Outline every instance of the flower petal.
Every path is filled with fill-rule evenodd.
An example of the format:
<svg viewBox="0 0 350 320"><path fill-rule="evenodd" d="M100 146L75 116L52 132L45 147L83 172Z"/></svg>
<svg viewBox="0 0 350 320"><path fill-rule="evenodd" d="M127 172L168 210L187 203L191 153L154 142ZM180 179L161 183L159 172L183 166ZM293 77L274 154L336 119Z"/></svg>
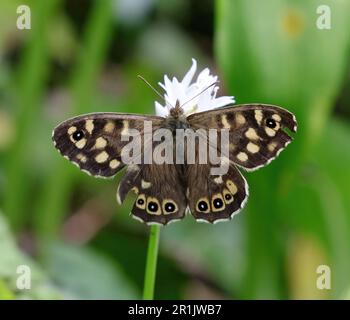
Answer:
<svg viewBox="0 0 350 320"><path fill-rule="evenodd" d="M173 90L176 96L175 103L175 105L177 100L178 100L180 104L180 105L185 102L186 98L186 93L183 86L182 85L178 80L174 77L172 81L173 86Z"/></svg>
<svg viewBox="0 0 350 320"><path fill-rule="evenodd" d="M201 71L197 78L197 83L199 84L206 83L210 84L208 82L210 75L210 70L207 68L205 68L205 69Z"/></svg>
<svg viewBox="0 0 350 320"><path fill-rule="evenodd" d="M222 107L236 103L235 102L235 100L233 96L224 96L211 100L211 109Z"/></svg>
<svg viewBox="0 0 350 320"><path fill-rule="evenodd" d="M189 86L192 80L197 68L197 62L193 57L192 59L192 65L190 69L186 74L181 82L181 83L185 88Z"/></svg>
<svg viewBox="0 0 350 320"><path fill-rule="evenodd" d="M235 102L234 96L224 96L217 98L217 95L219 88L216 84L218 77L214 75L210 74L210 70L206 68L200 72L195 82L192 82L197 69L197 61L192 58L192 65L180 83L178 79L174 77L170 80L166 74L164 77L164 83L158 83L165 91L164 96L167 104L164 106L157 102L155 104L156 113L161 116L168 116L171 108L175 106L175 105L178 100L186 115L196 112L204 111L229 105Z"/></svg>
<svg viewBox="0 0 350 320"><path fill-rule="evenodd" d="M155 107L156 115L160 116L165 117L169 114L169 112L168 108L167 108L163 106L158 102L156 100L155 105Z"/></svg>
<svg viewBox="0 0 350 320"><path fill-rule="evenodd" d="M209 89L205 91L199 96L198 105L198 109L199 111L203 111L207 110L212 109L212 96L210 90L211 89Z"/></svg>

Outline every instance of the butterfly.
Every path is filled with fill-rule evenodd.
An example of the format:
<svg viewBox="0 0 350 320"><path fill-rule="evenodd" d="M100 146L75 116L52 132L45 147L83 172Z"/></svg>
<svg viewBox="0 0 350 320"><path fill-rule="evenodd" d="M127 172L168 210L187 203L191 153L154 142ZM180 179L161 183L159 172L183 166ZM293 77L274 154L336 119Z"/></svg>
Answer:
<svg viewBox="0 0 350 320"><path fill-rule="evenodd" d="M167 117L149 115L118 113L96 113L83 115L69 119L58 125L53 132L54 145L63 156L78 166L83 171L95 177L112 177L123 168L128 167L117 189L117 199L121 204L131 190L137 194L131 213L133 217L147 224L160 224L165 225L170 222L182 219L186 213L191 213L196 220L212 223L230 219L244 207L248 196L248 185L238 168L242 168L251 171L258 169L270 163L293 139L286 131L296 132L297 125L295 116L290 112L277 106L262 104L250 104L222 107L217 109L185 115L178 102ZM176 138L174 132L185 128L210 130L208 129L227 130L229 137L229 152L227 160L227 169L225 173L216 175L211 174L212 163L200 163L196 155L194 163L158 163L141 161L139 164L123 162L123 149L129 143L122 137L132 129L139 131L142 139L146 141L144 126L145 121L152 124L152 132L158 129L166 129L173 133L171 140ZM152 150L160 145L161 141L151 141ZM148 150L143 146L140 150L140 159ZM197 145L195 150L198 155Z"/></svg>

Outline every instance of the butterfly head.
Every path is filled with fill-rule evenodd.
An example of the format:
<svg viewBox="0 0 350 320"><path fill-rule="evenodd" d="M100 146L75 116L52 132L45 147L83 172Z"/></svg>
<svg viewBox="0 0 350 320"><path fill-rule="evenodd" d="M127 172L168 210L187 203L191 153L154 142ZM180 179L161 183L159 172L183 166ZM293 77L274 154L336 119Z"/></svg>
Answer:
<svg viewBox="0 0 350 320"><path fill-rule="evenodd" d="M181 101L177 100L176 101L175 107L172 107L169 112L171 117L177 119L179 119L182 115L183 117L184 112L183 108L180 106L180 102Z"/></svg>

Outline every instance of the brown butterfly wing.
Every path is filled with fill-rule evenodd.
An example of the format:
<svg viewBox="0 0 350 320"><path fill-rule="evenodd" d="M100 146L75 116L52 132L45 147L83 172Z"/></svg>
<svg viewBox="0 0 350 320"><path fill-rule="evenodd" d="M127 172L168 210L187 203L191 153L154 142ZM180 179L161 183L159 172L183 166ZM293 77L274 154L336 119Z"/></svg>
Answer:
<svg viewBox="0 0 350 320"><path fill-rule="evenodd" d="M210 111L192 114L187 119L192 128L204 128L229 129L230 149L229 158L236 164L248 170L255 170L269 163L278 156L281 151L292 141L292 137L287 133L285 129L296 132L297 126L296 120L294 115L288 111L277 106L258 104L248 104L221 108Z"/></svg>
<svg viewBox="0 0 350 320"><path fill-rule="evenodd" d="M129 166L127 172L122 179L118 188L117 195L118 202L123 202L127 194L132 190L138 195L132 210L132 215L139 220L148 224L160 224L165 225L172 221L178 220L184 217L187 204L186 203L185 191L181 165L167 164L146 164L139 166L137 165Z"/></svg>
<svg viewBox="0 0 350 320"><path fill-rule="evenodd" d="M213 223L230 219L243 208L247 200L248 194L248 184L237 168L233 165L229 166L227 173L219 176L211 175L211 166L208 164L196 164L194 165L188 165L186 169L187 184L188 188L187 194L189 206L192 214L196 220Z"/></svg>
<svg viewBox="0 0 350 320"><path fill-rule="evenodd" d="M105 113L97 113L79 116L65 121L56 127L53 132L53 139L55 146L62 155L69 160L80 167L81 170L94 176L103 177L110 177L115 175L118 171L124 167L121 157L122 149L129 141L122 141L121 137L130 129L137 129L141 134L143 133L144 121L151 121L154 129L158 128L164 121L164 118L154 116L150 116L131 114Z"/></svg>

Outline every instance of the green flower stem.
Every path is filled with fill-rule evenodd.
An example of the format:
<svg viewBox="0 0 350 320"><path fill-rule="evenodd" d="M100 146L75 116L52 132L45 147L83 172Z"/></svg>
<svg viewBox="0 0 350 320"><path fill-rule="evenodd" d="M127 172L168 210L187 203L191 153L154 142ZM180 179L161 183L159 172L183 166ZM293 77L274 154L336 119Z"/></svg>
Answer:
<svg viewBox="0 0 350 320"><path fill-rule="evenodd" d="M154 297L154 292L156 272L158 253L159 242L160 230L160 225L152 225L150 228L150 233L147 253L146 264L144 284L143 299L146 300L152 300Z"/></svg>

